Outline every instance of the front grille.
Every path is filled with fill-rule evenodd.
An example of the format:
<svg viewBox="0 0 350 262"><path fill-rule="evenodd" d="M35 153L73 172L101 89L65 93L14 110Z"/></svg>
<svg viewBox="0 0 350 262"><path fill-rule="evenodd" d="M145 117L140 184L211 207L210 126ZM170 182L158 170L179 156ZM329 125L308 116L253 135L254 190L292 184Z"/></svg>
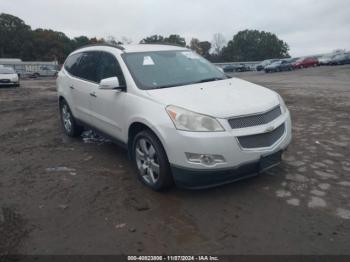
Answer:
<svg viewBox="0 0 350 262"><path fill-rule="evenodd" d="M10 80L8 79L0 79L0 83L10 83Z"/></svg>
<svg viewBox="0 0 350 262"><path fill-rule="evenodd" d="M281 115L281 110L280 106L278 106L264 113L260 114L253 115L234 118L228 120L230 125L232 129L235 129L249 127L267 124L277 118Z"/></svg>
<svg viewBox="0 0 350 262"><path fill-rule="evenodd" d="M270 132L260 134L245 136L238 137L238 140L242 148L250 149L253 148L260 148L269 147L276 143L283 135L285 132L285 124L283 124L274 130Z"/></svg>

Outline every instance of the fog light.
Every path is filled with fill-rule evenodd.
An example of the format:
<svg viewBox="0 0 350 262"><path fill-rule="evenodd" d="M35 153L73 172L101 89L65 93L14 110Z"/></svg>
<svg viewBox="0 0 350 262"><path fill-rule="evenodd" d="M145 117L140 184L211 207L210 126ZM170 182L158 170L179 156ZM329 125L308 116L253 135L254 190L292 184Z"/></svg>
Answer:
<svg viewBox="0 0 350 262"><path fill-rule="evenodd" d="M189 162L202 164L207 166L211 166L220 163L225 163L225 158L221 155L203 154L189 153L185 153L187 158Z"/></svg>

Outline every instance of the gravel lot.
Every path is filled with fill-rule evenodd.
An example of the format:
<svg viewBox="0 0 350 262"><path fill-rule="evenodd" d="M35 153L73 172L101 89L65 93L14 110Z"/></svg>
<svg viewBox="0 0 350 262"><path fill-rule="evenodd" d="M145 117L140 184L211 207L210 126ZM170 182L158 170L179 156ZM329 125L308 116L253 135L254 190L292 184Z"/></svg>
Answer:
<svg viewBox="0 0 350 262"><path fill-rule="evenodd" d="M195 254L350 254L350 159L350 66L315 68L284 73L266 74L259 72L240 73L236 76L278 91L285 99L293 118L293 142L284 156L284 162L263 176L208 190L192 191L175 188L164 194L152 192L137 181L135 172L124 150L107 141L88 139L71 139L64 136L59 123L54 80L26 80L19 89L0 88L0 254Z"/></svg>

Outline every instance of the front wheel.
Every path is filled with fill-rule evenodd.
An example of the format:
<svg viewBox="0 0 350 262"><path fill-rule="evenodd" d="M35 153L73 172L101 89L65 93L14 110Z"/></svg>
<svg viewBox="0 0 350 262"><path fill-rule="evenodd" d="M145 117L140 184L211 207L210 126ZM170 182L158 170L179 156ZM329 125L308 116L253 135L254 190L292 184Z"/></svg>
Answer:
<svg viewBox="0 0 350 262"><path fill-rule="evenodd" d="M167 157L166 153L160 141L152 132L148 130L144 130L137 134L134 139L132 149L133 159L138 170L138 176L142 183L156 191L160 191L168 188L173 185L173 179L171 173L170 166Z"/></svg>

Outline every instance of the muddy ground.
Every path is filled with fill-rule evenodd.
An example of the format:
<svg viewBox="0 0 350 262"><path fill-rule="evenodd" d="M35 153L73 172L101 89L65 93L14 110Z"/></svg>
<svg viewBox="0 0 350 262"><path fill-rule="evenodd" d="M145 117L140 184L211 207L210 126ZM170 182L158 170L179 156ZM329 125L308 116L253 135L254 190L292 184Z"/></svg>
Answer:
<svg viewBox="0 0 350 262"><path fill-rule="evenodd" d="M124 150L110 142L85 139L70 139L63 134L59 122L54 80L45 79L23 81L19 89L0 88L0 254L204 254L350 254L350 159L350 66L316 68L283 73L269 74L258 72L241 73L237 76L278 91L284 98L292 114L294 138L289 150L285 154L283 163L263 176L208 190L192 191L175 188L166 193L155 193L140 184Z"/></svg>

